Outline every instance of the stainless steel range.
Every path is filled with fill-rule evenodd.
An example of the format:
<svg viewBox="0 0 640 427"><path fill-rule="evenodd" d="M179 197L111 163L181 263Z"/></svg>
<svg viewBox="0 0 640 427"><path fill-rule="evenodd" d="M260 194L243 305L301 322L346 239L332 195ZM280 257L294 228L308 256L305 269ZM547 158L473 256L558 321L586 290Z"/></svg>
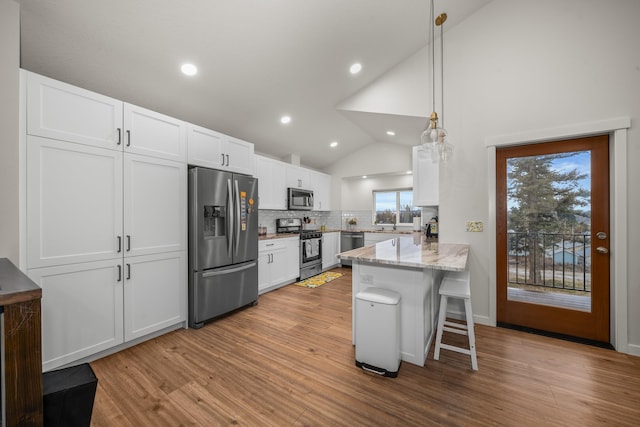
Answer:
<svg viewBox="0 0 640 427"><path fill-rule="evenodd" d="M281 218L276 220L276 233L292 233L299 234L300 238L300 274L299 281L318 274L322 273L322 233L316 230L303 230L302 221L300 218Z"/></svg>

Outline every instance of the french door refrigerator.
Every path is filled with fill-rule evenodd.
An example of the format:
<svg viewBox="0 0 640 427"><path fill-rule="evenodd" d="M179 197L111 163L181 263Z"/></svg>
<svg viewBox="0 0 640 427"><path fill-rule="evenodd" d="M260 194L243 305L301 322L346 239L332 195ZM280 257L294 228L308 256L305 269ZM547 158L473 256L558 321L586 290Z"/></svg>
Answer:
<svg viewBox="0 0 640 427"><path fill-rule="evenodd" d="M250 176L198 167L189 168L189 326L195 328L201 328L206 321L244 306L257 303L258 291L258 180Z"/></svg>

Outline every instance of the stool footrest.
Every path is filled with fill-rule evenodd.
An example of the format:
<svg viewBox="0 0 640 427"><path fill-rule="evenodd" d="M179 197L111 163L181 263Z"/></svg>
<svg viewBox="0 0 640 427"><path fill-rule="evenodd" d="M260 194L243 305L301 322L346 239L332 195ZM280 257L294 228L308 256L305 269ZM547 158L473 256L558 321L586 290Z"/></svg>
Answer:
<svg viewBox="0 0 640 427"><path fill-rule="evenodd" d="M463 348L442 343L440 345L441 349L445 349L468 355L471 355L471 351L468 349Z"/></svg>
<svg viewBox="0 0 640 427"><path fill-rule="evenodd" d="M462 335L468 335L468 325L453 322L445 321L443 324L443 330L445 331L454 333Z"/></svg>

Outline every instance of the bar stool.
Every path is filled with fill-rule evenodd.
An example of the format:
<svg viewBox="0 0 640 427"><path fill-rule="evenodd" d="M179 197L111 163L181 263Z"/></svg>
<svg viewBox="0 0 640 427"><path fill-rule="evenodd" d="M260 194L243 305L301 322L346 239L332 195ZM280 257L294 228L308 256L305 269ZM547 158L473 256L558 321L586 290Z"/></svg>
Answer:
<svg viewBox="0 0 640 427"><path fill-rule="evenodd" d="M442 281L439 292L441 296L440 301L439 317L437 329L436 344L434 354L434 360L439 360L440 352L440 348L461 353L471 356L472 370L478 370L475 343L474 324L470 296L470 280L468 271L462 272L447 272ZM466 324L451 322L446 320L448 298L456 298L464 300ZM469 349L464 348L442 343L442 339L443 331L445 331L468 336L469 345Z"/></svg>

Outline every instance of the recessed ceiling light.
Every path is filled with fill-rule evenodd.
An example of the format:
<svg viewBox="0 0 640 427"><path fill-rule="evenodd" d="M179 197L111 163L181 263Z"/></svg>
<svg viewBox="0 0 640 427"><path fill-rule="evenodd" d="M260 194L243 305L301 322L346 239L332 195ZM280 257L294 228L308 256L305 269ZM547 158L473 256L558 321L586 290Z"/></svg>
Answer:
<svg viewBox="0 0 640 427"><path fill-rule="evenodd" d="M330 147L333 148L334 148L338 146L338 142L337 141L333 141L330 143Z"/></svg>
<svg viewBox="0 0 640 427"><path fill-rule="evenodd" d="M362 69L362 65L359 63L353 63L350 68L350 72L351 74L355 74L359 73Z"/></svg>
<svg viewBox="0 0 640 427"><path fill-rule="evenodd" d="M390 136L395 136L395 132L391 130L389 130L385 133Z"/></svg>
<svg viewBox="0 0 640 427"><path fill-rule="evenodd" d="M412 170L409 170L405 173L409 174L412 174Z"/></svg>
<svg viewBox="0 0 640 427"><path fill-rule="evenodd" d="M281 117L280 122L283 124L287 124L291 122L291 117L287 115L285 115Z"/></svg>
<svg viewBox="0 0 640 427"><path fill-rule="evenodd" d="M367 177L367 175L363 175L362 178L362 179L366 179Z"/></svg>
<svg viewBox="0 0 640 427"><path fill-rule="evenodd" d="M190 76L197 74L197 68L194 64L188 63L186 63L181 66L181 70L185 75Z"/></svg>

